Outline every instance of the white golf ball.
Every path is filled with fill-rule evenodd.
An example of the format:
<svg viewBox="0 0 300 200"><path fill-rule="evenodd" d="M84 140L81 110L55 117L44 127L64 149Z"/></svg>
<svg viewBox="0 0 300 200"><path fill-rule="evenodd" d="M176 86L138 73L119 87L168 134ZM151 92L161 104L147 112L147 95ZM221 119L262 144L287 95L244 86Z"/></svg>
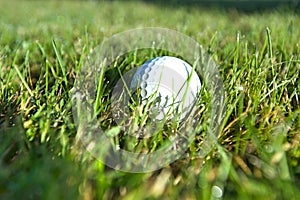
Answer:
<svg viewBox="0 0 300 200"><path fill-rule="evenodd" d="M152 59L146 62L141 66L138 69L134 75L130 87L132 89L140 89L142 104L146 105L148 101L153 100L154 105L150 111L150 113L155 119L159 120L180 114L181 121L186 115L195 102L197 94L200 90L201 86L200 78L190 65L186 62L178 58L169 56L164 56Z"/></svg>

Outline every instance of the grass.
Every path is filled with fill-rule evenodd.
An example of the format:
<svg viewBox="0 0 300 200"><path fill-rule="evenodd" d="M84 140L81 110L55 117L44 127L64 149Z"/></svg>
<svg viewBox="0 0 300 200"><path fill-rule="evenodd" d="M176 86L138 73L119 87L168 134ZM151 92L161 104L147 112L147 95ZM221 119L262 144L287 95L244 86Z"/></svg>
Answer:
<svg viewBox="0 0 300 200"><path fill-rule="evenodd" d="M27 1L11 2L1 1L0 40L0 199L177 199L217 199L221 196L225 199L296 199L300 193L300 158L299 75L300 63L299 30L300 16L288 10L277 10L246 14L233 11L209 10L187 7L161 7L140 2L113 2ZM190 157L181 159L156 172L132 174L113 170L95 159L76 145L77 132L72 112L71 91L77 73L82 66L82 62L101 41L115 33L138 27L149 26L165 27L179 31L197 40L214 58L219 67L226 92L226 112L223 126L218 138L219 145L203 159L195 156L201 147L202 141L202 132L197 133L195 139L189 148ZM109 114L109 100L110 84L101 87L98 97L100 103L97 107L99 113L101 125L113 133L114 122ZM146 59L128 56L123 69L137 67ZM116 82L117 78L114 70L104 75L103 81ZM209 119L204 116L201 120L205 124Z"/></svg>

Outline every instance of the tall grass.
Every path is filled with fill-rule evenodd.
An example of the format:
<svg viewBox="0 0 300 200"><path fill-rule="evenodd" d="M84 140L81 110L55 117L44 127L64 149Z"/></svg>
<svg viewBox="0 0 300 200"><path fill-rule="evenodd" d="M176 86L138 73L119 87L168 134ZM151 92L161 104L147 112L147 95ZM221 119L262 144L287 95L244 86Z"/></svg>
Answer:
<svg viewBox="0 0 300 200"><path fill-rule="evenodd" d="M13 2L1 1L0 42L0 197L4 199L75 199L218 199L296 199L299 194L300 121L299 115L299 54L300 19L298 15L286 10L270 12L247 14L234 11L207 10L190 7L162 7L141 2L86 2L54 1L25 1ZM152 173L131 174L110 169L75 144L77 131L72 114L71 89L82 62L101 41L115 33L138 27L150 26L166 27L183 33L197 40L213 57L218 64L226 92L226 115L221 133L218 138L219 143L211 153L202 159L196 156L203 142L201 134L197 135L188 150L191 156L177 161L162 169ZM105 101L109 95L109 89L104 89L98 97L101 105L97 106L101 122L108 130L115 125L109 114L109 101ZM142 62L128 56L129 68L139 66ZM114 82L116 78L107 74L105 80Z"/></svg>

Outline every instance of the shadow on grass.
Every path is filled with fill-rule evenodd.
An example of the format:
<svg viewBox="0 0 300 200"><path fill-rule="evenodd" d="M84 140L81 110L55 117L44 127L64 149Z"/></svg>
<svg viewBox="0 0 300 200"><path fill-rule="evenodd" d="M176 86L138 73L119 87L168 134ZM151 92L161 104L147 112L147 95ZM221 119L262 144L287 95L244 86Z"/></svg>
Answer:
<svg viewBox="0 0 300 200"><path fill-rule="evenodd" d="M145 2L158 4L162 6L190 6L204 8L217 8L227 10L235 10L243 12L257 12L277 9L280 8L284 8L295 11L295 12L299 12L300 4L300 0L183 0L171 0L167 1L159 0L141 0Z"/></svg>

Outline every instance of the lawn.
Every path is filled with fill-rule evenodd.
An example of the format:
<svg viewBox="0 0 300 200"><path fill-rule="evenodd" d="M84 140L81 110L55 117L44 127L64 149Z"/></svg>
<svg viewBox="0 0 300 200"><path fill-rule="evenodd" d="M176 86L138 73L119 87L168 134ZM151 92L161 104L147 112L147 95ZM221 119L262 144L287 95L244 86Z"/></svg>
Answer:
<svg viewBox="0 0 300 200"><path fill-rule="evenodd" d="M298 13L286 8L280 8L255 12L244 12L233 9L224 10L179 4L164 5L139 1L118 2L72 1L9 1L0 0L0 157L0 199L297 199L300 194L300 104L299 100L300 84L299 76L300 64L300 18ZM197 154L206 142L207 125L212 119L208 115L211 97L206 90L211 83L203 81L203 89L200 94L200 109L199 126L191 143L182 157L160 169L145 173L132 173L117 170L107 166L92 155L81 145L72 105L72 91L84 62L104 40L115 34L131 29L145 27L159 27L175 30L197 41L214 60L224 86L226 107L221 127L217 135L217 143L204 157ZM155 137L142 141L136 138L126 140L126 130L121 133L111 115L110 102L111 89L123 73L140 65L149 58L161 55L171 55L166 51L154 51L150 50L137 55L132 52L115 61L98 79L104 84L95 92L97 119L101 127L114 136L111 141L131 151L140 152L160 148L178 126L170 123ZM133 118L142 121L145 116ZM96 146L106 146L99 141Z"/></svg>

